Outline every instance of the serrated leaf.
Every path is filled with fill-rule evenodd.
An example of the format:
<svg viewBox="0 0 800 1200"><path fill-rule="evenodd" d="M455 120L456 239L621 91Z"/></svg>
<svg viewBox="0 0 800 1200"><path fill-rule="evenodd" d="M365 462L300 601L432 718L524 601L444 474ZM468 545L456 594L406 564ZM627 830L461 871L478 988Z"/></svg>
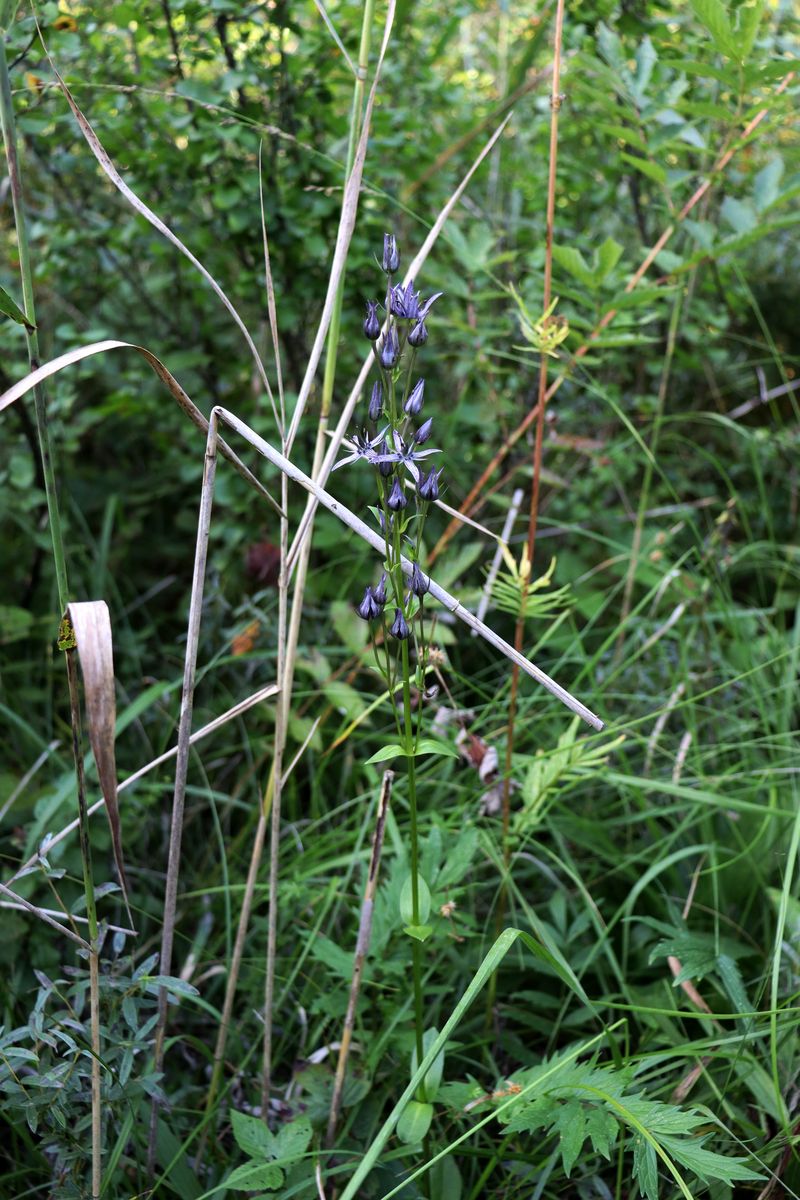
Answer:
<svg viewBox="0 0 800 1200"><path fill-rule="evenodd" d="M614 1115L605 1108L591 1106L586 1115L586 1134L590 1139L594 1151L610 1161L611 1147L616 1138L618 1129L618 1123Z"/></svg>
<svg viewBox="0 0 800 1200"><path fill-rule="evenodd" d="M558 1133L562 1162L565 1173L569 1176L582 1148L585 1135L586 1122L584 1108L579 1100L572 1100L560 1106L555 1123L555 1128Z"/></svg>
<svg viewBox="0 0 800 1200"><path fill-rule="evenodd" d="M398 1139L407 1144L413 1144L423 1141L430 1127L434 1111L433 1106L429 1103L411 1100L406 1106L398 1121L396 1129Z"/></svg>
<svg viewBox="0 0 800 1200"><path fill-rule="evenodd" d="M733 30L728 20L727 14L721 0L690 0L691 5L698 19L705 27L711 36L716 48L724 55L738 61L740 57Z"/></svg>
<svg viewBox="0 0 800 1200"><path fill-rule="evenodd" d="M738 15L737 39L739 44L740 61L744 62L750 55L758 30L764 8L765 0L746 0L739 6Z"/></svg>
<svg viewBox="0 0 800 1200"><path fill-rule="evenodd" d="M649 1200L658 1200L658 1178L656 1153L652 1145L644 1139L640 1134L634 1138L633 1177L638 1182L641 1193Z"/></svg>

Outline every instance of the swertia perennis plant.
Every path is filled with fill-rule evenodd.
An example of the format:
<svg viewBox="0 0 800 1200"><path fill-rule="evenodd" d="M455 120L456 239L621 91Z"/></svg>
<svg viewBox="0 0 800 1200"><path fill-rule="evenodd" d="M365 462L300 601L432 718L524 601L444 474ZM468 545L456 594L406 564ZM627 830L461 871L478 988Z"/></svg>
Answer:
<svg viewBox="0 0 800 1200"><path fill-rule="evenodd" d="M378 374L369 396L366 427L356 431L346 443L349 453L336 464L336 468L362 461L374 471L377 504L371 508L385 541L384 569L377 583L366 586L356 612L372 626L376 660L381 665L390 697L402 690L402 709L393 704L400 744L383 748L373 762L400 755L406 758L410 830L410 873L401 898L401 915L412 944L415 1023L415 1061L420 1063L433 1030L423 1031L422 946L432 931L426 923L430 908L430 888L420 873L415 758L419 753L447 752L448 748L420 738L420 717L430 648L426 640L423 603L430 584L419 562L425 524L430 505L438 499L443 468L427 462L441 451L427 445L432 431L432 417L420 421L425 399L425 381L414 372L418 353L428 340L427 320L440 292L423 300L413 284L392 283L401 261L394 235L385 234L382 264L386 277L385 320L379 320L379 301L368 300L363 335L372 343ZM414 1141L425 1135L433 1113L430 1090L423 1087L416 1097ZM412 717L412 683L418 696L416 725ZM402 560L404 554L413 564L407 580Z"/></svg>

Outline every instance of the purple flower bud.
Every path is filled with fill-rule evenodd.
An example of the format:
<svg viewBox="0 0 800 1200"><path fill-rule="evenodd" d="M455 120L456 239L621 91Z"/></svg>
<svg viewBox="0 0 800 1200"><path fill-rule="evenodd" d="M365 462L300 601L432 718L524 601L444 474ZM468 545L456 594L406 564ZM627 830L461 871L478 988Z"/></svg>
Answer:
<svg viewBox="0 0 800 1200"><path fill-rule="evenodd" d="M443 468L438 469L440 470L432 469L426 477L420 480L418 484L418 493L421 499L428 501L435 501L439 496L439 481Z"/></svg>
<svg viewBox="0 0 800 1200"><path fill-rule="evenodd" d="M396 242L395 235L384 233L384 239L382 268L388 274L393 274L398 270L400 263L400 258Z"/></svg>
<svg viewBox="0 0 800 1200"><path fill-rule="evenodd" d="M429 590L429 580L421 571L418 564L414 562L410 578L410 587L411 591L415 596L420 597L424 596Z"/></svg>
<svg viewBox="0 0 800 1200"><path fill-rule="evenodd" d="M381 461L377 464L380 475L385 478L391 476L394 470L394 461ZM390 456L389 447L384 437L384 439L378 449L378 458Z"/></svg>
<svg viewBox="0 0 800 1200"><path fill-rule="evenodd" d="M399 479L395 478L387 500L387 505L391 511L396 512L406 507L408 501Z"/></svg>
<svg viewBox="0 0 800 1200"><path fill-rule="evenodd" d="M428 339L428 332L424 320L420 320L414 326L408 334L408 344L412 347L416 349L424 346Z"/></svg>
<svg viewBox="0 0 800 1200"><path fill-rule="evenodd" d="M400 355L400 346L396 330L393 326L387 332L380 350L380 362L382 367L387 370L391 370L398 362Z"/></svg>
<svg viewBox="0 0 800 1200"><path fill-rule="evenodd" d="M432 422L433 418L428 418L419 428L416 432L414 439L417 444L423 444L430 437L432 426Z"/></svg>
<svg viewBox="0 0 800 1200"><path fill-rule="evenodd" d="M374 619L380 615L380 609L374 598L371 588L366 586L363 599L356 609L358 613L363 619L368 621Z"/></svg>
<svg viewBox="0 0 800 1200"><path fill-rule="evenodd" d="M383 408L383 390L379 381L376 381L373 386L368 407L368 416L370 421L377 423L381 416Z"/></svg>
<svg viewBox="0 0 800 1200"><path fill-rule="evenodd" d="M386 573L383 572L379 583L372 588L372 595L377 605L381 607L385 606L387 600L386 581Z"/></svg>
<svg viewBox="0 0 800 1200"><path fill-rule="evenodd" d="M407 415L416 416L421 412L423 404L425 383L423 379L419 379L407 398L404 404L404 411Z"/></svg>
<svg viewBox="0 0 800 1200"><path fill-rule="evenodd" d="M365 336L371 341L376 341L379 336L381 327L381 323L377 315L378 301L366 301L367 315L363 324L363 331Z"/></svg>
<svg viewBox="0 0 800 1200"><path fill-rule="evenodd" d="M399 640L406 640L409 636L409 627L401 609L396 607L394 621L390 628L391 635Z"/></svg>

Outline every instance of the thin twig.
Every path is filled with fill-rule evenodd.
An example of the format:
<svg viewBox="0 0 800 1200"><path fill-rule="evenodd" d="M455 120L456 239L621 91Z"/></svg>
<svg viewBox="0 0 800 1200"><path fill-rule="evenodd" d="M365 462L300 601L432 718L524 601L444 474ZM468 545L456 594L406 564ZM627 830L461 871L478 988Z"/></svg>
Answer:
<svg viewBox="0 0 800 1200"><path fill-rule="evenodd" d="M524 492L521 488L514 491L500 538L500 543L497 547L484 586L480 602L476 611L476 615L479 620L483 620L488 610L495 581L499 571L500 565L503 560L502 546L507 545L510 539L514 524L524 497ZM472 637L478 636L476 631L472 631Z"/></svg>
<svg viewBox="0 0 800 1200"><path fill-rule="evenodd" d="M349 997L338 1058L326 1136L326 1148L332 1148L342 1099L347 1064L352 1038L356 1011L365 962L371 936L373 910L387 814L395 772L386 769L383 776L379 799L369 867L362 904Z"/></svg>
<svg viewBox="0 0 800 1200"><path fill-rule="evenodd" d="M91 945L72 930L56 921L51 914L51 910L47 910L34 905L30 902L13 891L4 884L0 883L0 891L14 902L9 904L4 903L2 907L14 908L29 912L56 930L62 935L77 943L84 951L91 952Z"/></svg>

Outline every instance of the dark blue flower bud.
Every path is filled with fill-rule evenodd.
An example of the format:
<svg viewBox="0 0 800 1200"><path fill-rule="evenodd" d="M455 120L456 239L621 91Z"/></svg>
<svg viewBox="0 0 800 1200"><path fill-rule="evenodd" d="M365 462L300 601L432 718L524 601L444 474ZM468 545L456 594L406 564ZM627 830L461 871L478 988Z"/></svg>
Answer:
<svg viewBox="0 0 800 1200"><path fill-rule="evenodd" d="M400 346L396 330L393 326L387 332L380 350L380 362L382 367L387 370L392 369L398 362L400 355Z"/></svg>
<svg viewBox="0 0 800 1200"><path fill-rule="evenodd" d="M399 640L406 640L409 636L409 627L401 609L396 607L394 620L390 628L391 635Z"/></svg>
<svg viewBox="0 0 800 1200"><path fill-rule="evenodd" d="M376 341L379 336L381 328L381 322L377 315L378 301L366 301L367 315L363 324L363 331L365 336L371 341Z"/></svg>
<svg viewBox="0 0 800 1200"><path fill-rule="evenodd" d="M429 580L421 571L418 564L414 562L410 578L410 587L411 591L415 596L420 597L424 596L429 590Z"/></svg>
<svg viewBox="0 0 800 1200"><path fill-rule="evenodd" d="M418 486L418 493L421 498L426 501L435 501L439 496L439 481L443 468L438 469L440 470L432 469L427 476L419 481Z"/></svg>
<svg viewBox="0 0 800 1200"><path fill-rule="evenodd" d="M382 268L388 274L393 274L398 270L400 263L400 258L396 242L395 235L384 233L384 239Z"/></svg>
<svg viewBox="0 0 800 1200"><path fill-rule="evenodd" d="M423 404L425 383L423 379L419 379L407 398L404 404L404 411L407 415L416 416L421 412Z"/></svg>
<svg viewBox="0 0 800 1200"><path fill-rule="evenodd" d="M394 470L394 463L391 459L390 461L379 461L377 465L380 475L385 478L391 476ZM378 458L384 458L390 456L390 451L385 438L378 448Z"/></svg>
<svg viewBox="0 0 800 1200"><path fill-rule="evenodd" d="M424 346L428 339L428 332L424 320L420 320L414 326L408 334L408 344L412 347L416 349Z"/></svg>
<svg viewBox="0 0 800 1200"><path fill-rule="evenodd" d="M377 423L381 416L383 408L383 390L379 381L376 381L373 386L368 407L368 416L370 421Z"/></svg>
<svg viewBox="0 0 800 1200"><path fill-rule="evenodd" d="M387 505L394 513L406 507L408 501L399 479L395 478L387 500Z"/></svg>
<svg viewBox="0 0 800 1200"><path fill-rule="evenodd" d="M414 439L417 444L422 444L430 438L433 418L428 418L419 428L416 432Z"/></svg>
<svg viewBox="0 0 800 1200"><path fill-rule="evenodd" d="M376 604L383 608L387 601L386 580L386 573L383 572L379 583L372 588L372 594Z"/></svg>
<svg viewBox="0 0 800 1200"><path fill-rule="evenodd" d="M368 621L374 619L380 615L380 609L374 598L371 588L368 585L365 589L364 596L356 610L363 619Z"/></svg>

